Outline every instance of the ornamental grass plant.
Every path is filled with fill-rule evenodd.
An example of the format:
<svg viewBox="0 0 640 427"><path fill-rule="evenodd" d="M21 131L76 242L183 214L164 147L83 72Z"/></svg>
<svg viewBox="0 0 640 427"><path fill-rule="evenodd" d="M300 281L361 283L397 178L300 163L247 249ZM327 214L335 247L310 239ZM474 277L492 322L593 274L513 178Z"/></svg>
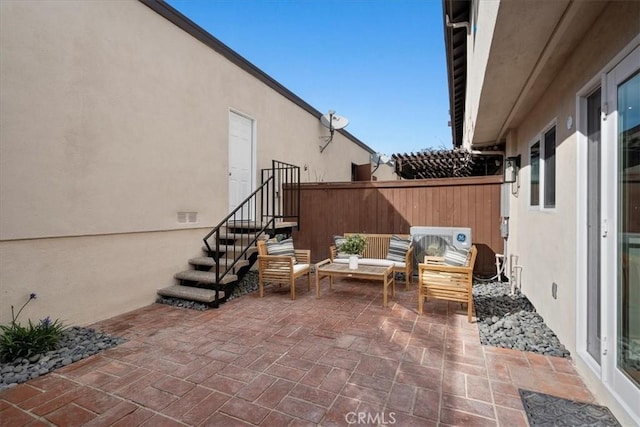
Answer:
<svg viewBox="0 0 640 427"><path fill-rule="evenodd" d="M28 319L28 326L23 326L17 321L20 314L29 302L36 299L36 293L31 293L29 299L25 302L16 315L14 315L14 309L13 305L11 306L12 320L9 325L0 325L0 360L4 363L13 361L19 358L26 358L52 350L56 349L59 343L65 327L61 321L57 320L53 321L48 317L35 323Z"/></svg>

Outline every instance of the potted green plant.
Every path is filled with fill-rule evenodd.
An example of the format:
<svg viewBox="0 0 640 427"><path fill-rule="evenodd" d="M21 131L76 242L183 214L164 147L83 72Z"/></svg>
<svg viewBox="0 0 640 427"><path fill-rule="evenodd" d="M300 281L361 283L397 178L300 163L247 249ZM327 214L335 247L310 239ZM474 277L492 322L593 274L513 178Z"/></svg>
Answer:
<svg viewBox="0 0 640 427"><path fill-rule="evenodd" d="M363 256L366 245L366 241L365 237L359 234L354 234L346 237L344 243L342 243L338 249L342 253L349 254L349 269L357 269L358 257Z"/></svg>

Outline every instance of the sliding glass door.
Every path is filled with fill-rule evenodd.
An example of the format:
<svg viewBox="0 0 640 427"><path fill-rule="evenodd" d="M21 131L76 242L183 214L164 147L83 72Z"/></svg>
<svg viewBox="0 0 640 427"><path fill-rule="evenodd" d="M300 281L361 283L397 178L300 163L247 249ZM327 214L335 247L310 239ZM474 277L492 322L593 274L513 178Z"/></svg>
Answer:
<svg viewBox="0 0 640 427"><path fill-rule="evenodd" d="M607 93L609 112L606 119L607 137L604 142L608 154L602 169L607 171L604 182L607 188L613 190L609 197L608 216L615 221L615 230L606 246L604 279L616 286L608 286L606 297L606 316L604 320L608 335L613 340L605 350L612 356L604 359L602 364L606 380L627 406L637 411L640 404L640 48L637 48L607 75Z"/></svg>

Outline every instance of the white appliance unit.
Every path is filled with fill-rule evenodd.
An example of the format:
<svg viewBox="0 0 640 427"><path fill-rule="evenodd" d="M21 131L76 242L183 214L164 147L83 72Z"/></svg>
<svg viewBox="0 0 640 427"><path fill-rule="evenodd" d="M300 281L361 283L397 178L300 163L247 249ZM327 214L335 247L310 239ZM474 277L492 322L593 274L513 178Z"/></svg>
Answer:
<svg viewBox="0 0 640 427"><path fill-rule="evenodd" d="M451 246L456 249L463 249L470 250L472 243L472 239L471 228L459 227L442 227L420 226L411 226L410 232L414 249L414 275L418 275L418 264L423 262L425 255L436 256L442 256L447 246Z"/></svg>

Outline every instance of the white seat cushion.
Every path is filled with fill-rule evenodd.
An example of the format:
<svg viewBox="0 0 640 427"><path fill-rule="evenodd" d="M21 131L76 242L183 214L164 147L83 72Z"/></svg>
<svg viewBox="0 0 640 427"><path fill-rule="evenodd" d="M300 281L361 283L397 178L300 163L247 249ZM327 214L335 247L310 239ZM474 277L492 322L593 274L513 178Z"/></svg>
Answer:
<svg viewBox="0 0 640 427"><path fill-rule="evenodd" d="M288 266L287 266L283 264L283 265L273 268L275 267L268 268L264 270L267 273L279 273L286 272L290 271ZM309 268L311 264L302 264L298 263L300 264L294 264L293 267L293 273L296 274L299 272Z"/></svg>
<svg viewBox="0 0 640 427"><path fill-rule="evenodd" d="M301 271L309 268L311 266L308 264L302 264L298 263L300 264L295 264L293 267L294 274L295 274Z"/></svg>
<svg viewBox="0 0 640 427"><path fill-rule="evenodd" d="M406 264L403 262L396 262L384 259L362 258L358 258L358 264L376 266L381 266L385 267L388 266L392 266L396 268L405 268ZM339 264L348 264L350 260L346 259L338 258L339 259L334 259L334 263Z"/></svg>
<svg viewBox="0 0 640 427"><path fill-rule="evenodd" d="M387 260L370 258L358 258L358 265L385 266L393 266L395 262ZM333 263L348 264L350 259L345 259L339 258L341 259L335 259Z"/></svg>

